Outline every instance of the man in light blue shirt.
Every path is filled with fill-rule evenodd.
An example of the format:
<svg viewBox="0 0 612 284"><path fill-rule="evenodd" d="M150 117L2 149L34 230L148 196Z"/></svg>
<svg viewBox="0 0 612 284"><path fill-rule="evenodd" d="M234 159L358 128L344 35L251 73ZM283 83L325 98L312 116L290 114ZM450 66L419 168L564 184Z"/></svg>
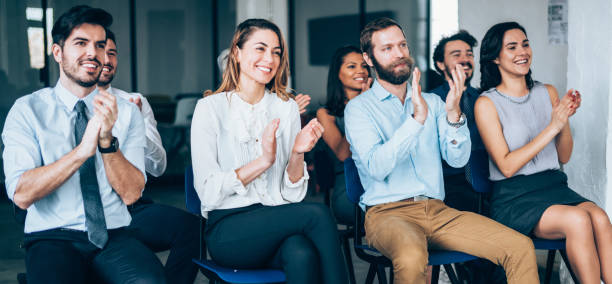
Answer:
<svg viewBox="0 0 612 284"><path fill-rule="evenodd" d="M462 167L468 162L471 148L470 136L465 117L461 112L459 105L465 82L465 72L459 66L452 71L452 83L445 103L435 94L421 93L419 83L420 73L416 67L413 73L414 60L410 56L407 43L401 27L391 19L381 18L369 23L361 33L361 46L365 61L376 70L377 78L371 89L351 100L345 110L346 136L365 191L359 204L366 210L365 224L366 236L370 245L392 260L394 272L394 283L426 283L427 247L460 251L490 260L503 266L509 283L539 283L534 249L530 239L490 219L474 213L455 210L445 205L441 200L444 196L441 158L454 167ZM407 81L412 72L412 84L409 88Z"/></svg>
<svg viewBox="0 0 612 284"><path fill-rule="evenodd" d="M27 210L25 225L27 283L86 283L91 271L104 282L111 283L142 281L149 283L165 283L162 266L154 254L141 243L129 235L125 229L131 221L126 205L135 202L140 196L145 183L144 158L145 137L142 117L136 106L95 87L101 72L106 42L106 29L112 22L112 17L106 11L85 6L76 6L59 17L52 30L54 59L60 64L60 77L55 88L46 88L18 99L8 114L2 136L5 147L3 155L8 197L19 207Z"/></svg>

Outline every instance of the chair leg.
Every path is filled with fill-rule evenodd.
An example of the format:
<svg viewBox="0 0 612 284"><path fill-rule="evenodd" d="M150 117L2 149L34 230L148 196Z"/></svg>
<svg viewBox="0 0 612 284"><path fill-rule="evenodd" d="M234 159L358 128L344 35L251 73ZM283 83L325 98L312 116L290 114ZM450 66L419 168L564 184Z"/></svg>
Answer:
<svg viewBox="0 0 612 284"><path fill-rule="evenodd" d="M453 268L451 264L446 264L444 265L443 265L445 269L451 283L454 284L462 284L458 279Z"/></svg>
<svg viewBox="0 0 612 284"><path fill-rule="evenodd" d="M546 264L546 268L544 284L550 284L551 278L552 278L552 274L554 263L556 252L556 250L549 250Z"/></svg>
<svg viewBox="0 0 612 284"><path fill-rule="evenodd" d="M394 282L394 274L393 267L390 267L389 274L389 284L393 284Z"/></svg>
<svg viewBox="0 0 612 284"><path fill-rule="evenodd" d="M432 271L431 284L438 284L439 279L440 267L439 265L436 265L432 266Z"/></svg>
<svg viewBox="0 0 612 284"><path fill-rule="evenodd" d="M355 274L354 267L352 260L349 239L351 236L351 232L346 232L344 236L342 236L342 241L344 254L349 274L349 283L352 284L356 284Z"/></svg>
<svg viewBox="0 0 612 284"><path fill-rule="evenodd" d="M368 284L372 284L374 280L375 274L376 276L376 264L370 264L370 266L368 270L368 274L367 274L365 283Z"/></svg>
<svg viewBox="0 0 612 284"><path fill-rule="evenodd" d="M378 264L377 267L377 275L379 284L387 284L385 267L384 265Z"/></svg>
<svg viewBox="0 0 612 284"><path fill-rule="evenodd" d="M574 273L571 267L567 254L565 250L559 250L559 254L560 253L569 272L574 282L574 283L578 284L580 283L577 278L577 277Z"/></svg>

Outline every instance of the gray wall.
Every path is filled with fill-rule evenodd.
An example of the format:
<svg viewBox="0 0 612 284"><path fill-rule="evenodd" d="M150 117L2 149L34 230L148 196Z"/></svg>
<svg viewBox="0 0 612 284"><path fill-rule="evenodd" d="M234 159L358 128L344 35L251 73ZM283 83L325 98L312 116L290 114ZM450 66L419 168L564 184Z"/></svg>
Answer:
<svg viewBox="0 0 612 284"><path fill-rule="evenodd" d="M175 0L171 1L161 0L137 0L136 5L137 32L136 36L138 57L138 91L147 94L173 96L178 93L199 92L213 88L213 69L212 40L210 35L212 30L211 7L210 0Z"/></svg>
<svg viewBox="0 0 612 284"><path fill-rule="evenodd" d="M306 93L311 95L312 101L309 110L315 109L325 102L328 66L315 66L309 64L308 38L308 21L315 18L348 15L359 15L358 0L340 0L336 1L320 0L312 0L310 1L295 1L295 44L294 48L295 56L295 83L294 87L298 93ZM411 1L391 0L371 0L366 2L366 13L385 11L391 11L395 14L395 18L403 28L410 46L411 54L416 60L419 67L424 70L426 66L426 47L428 43L426 39L426 4L426 0ZM421 85L425 86L424 77Z"/></svg>

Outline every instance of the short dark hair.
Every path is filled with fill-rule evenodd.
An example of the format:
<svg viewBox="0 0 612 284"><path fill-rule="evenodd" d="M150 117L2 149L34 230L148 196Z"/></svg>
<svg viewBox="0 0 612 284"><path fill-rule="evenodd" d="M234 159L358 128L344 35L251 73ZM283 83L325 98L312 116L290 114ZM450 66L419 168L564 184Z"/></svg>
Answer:
<svg viewBox="0 0 612 284"><path fill-rule="evenodd" d="M105 11L105 10L84 5L79 5L73 7L68 11L59 17L53 26L52 33L53 43L63 46L65 41L70 35L74 29L85 23L102 26L106 31L113 21L112 15Z"/></svg>
<svg viewBox="0 0 612 284"><path fill-rule="evenodd" d="M107 40L111 39L109 40L111 40L116 44L117 44L116 37L115 39L115 35L110 29L106 29L106 32Z"/></svg>
<svg viewBox="0 0 612 284"><path fill-rule="evenodd" d="M457 33L447 37L442 37L436 46L433 53L433 57L434 63L439 62L444 62L445 45L451 41L460 40L464 42L473 49L478 43L476 39L470 34L464 30L459 30ZM435 63L434 65L436 70L439 74L444 75L443 71Z"/></svg>
<svg viewBox="0 0 612 284"><path fill-rule="evenodd" d="M349 45L340 48L336 50L332 58L328 73L327 88L327 98L325 106L331 116L343 117L344 113L345 103L347 99L344 89L344 86L340 80L339 75L340 70L346 56L351 53L356 53L361 55L361 50L355 46ZM369 67L368 69L368 75L370 74Z"/></svg>
<svg viewBox="0 0 612 284"><path fill-rule="evenodd" d="M516 22L503 22L492 26L486 33L482 41L482 45L480 51L481 90L482 93L492 88L498 86L502 81L502 80L498 65L494 61L498 58L503 46L503 39L506 31L514 29L519 29L527 36L526 29ZM534 82L531 76L531 68L525 76L526 84L529 90L534 86Z"/></svg>
<svg viewBox="0 0 612 284"><path fill-rule="evenodd" d="M385 17L381 17L372 21L367 24L361 32L360 37L360 44L362 52L367 53L371 58L372 54L372 44L371 42L373 33L387 28L393 26L397 27L403 32L402 27L395 21L389 18Z"/></svg>

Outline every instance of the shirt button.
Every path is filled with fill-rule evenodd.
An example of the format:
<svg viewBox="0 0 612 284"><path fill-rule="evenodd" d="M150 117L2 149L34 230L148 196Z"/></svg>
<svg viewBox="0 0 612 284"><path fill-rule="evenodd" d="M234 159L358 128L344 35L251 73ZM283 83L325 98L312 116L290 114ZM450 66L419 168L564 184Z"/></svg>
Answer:
<svg viewBox="0 0 612 284"><path fill-rule="evenodd" d="M456 140L452 140L451 143L451 144L456 145L457 143L457 141Z"/></svg>
<svg viewBox="0 0 612 284"><path fill-rule="evenodd" d="M259 141L256 137L255 141L258 142Z"/></svg>

